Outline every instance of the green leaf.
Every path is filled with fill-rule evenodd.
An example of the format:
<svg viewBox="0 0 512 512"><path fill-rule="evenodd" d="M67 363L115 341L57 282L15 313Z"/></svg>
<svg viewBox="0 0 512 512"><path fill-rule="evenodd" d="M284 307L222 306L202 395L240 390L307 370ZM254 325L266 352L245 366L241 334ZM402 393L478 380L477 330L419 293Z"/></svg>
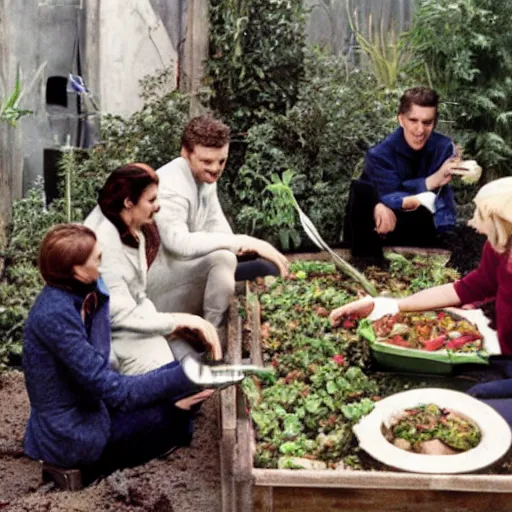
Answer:
<svg viewBox="0 0 512 512"><path fill-rule="evenodd" d="M376 336L371 321L366 318L360 320L357 330L357 334L361 337L371 342L376 342Z"/></svg>
<svg viewBox="0 0 512 512"><path fill-rule="evenodd" d="M338 388L335 382L333 381L328 381L327 384L326 388L328 393L332 395L338 392Z"/></svg>

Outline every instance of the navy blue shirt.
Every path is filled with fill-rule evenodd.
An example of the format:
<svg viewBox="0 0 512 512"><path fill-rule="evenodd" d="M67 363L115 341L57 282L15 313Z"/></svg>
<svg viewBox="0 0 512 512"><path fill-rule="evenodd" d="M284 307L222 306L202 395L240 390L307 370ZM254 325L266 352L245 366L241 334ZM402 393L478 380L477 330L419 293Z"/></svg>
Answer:
<svg viewBox="0 0 512 512"><path fill-rule="evenodd" d="M433 132L424 147L418 151L411 148L406 141L401 126L383 141L369 150L366 155L365 168L361 179L372 183L377 187L380 201L388 207L394 210L401 210L403 199L408 196L426 192L426 178L436 172L446 160L455 154L453 143L451 139L437 132ZM437 196L435 204L434 224L440 232L455 226L455 203L450 185L444 185Z"/></svg>
<svg viewBox="0 0 512 512"><path fill-rule="evenodd" d="M106 287L101 280L98 284L98 305L86 327L81 315L84 297L56 287L45 286L32 307L25 325L23 353L23 366L26 386L30 402L30 413L25 436L25 453L30 457L65 467L78 466L97 462L110 436L110 409L129 411L155 403L161 400L178 400L198 389L186 377L180 364L173 362L146 374L134 376L124 376L112 370L109 364L110 340L109 299Z"/></svg>

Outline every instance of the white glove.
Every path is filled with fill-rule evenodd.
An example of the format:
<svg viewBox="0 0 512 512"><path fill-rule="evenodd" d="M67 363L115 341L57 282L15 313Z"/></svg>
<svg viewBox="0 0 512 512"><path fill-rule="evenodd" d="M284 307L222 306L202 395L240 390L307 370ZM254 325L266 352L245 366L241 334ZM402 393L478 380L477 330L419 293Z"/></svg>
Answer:
<svg viewBox="0 0 512 512"><path fill-rule="evenodd" d="M429 192L425 192L414 195L413 197L417 198L419 202L433 214L434 212L435 214L435 202L436 196L434 192L428 191Z"/></svg>
<svg viewBox="0 0 512 512"><path fill-rule="evenodd" d="M222 387L235 384L241 381L245 376L238 366L228 365L223 365L222 370L217 371L215 366L211 367L207 364L199 362L192 356L188 355L180 363L187 378L195 384L209 388Z"/></svg>
<svg viewBox="0 0 512 512"><path fill-rule="evenodd" d="M213 358L217 360L222 358L222 350L216 329L212 324L199 316L186 313L171 313L176 324L172 334L183 336L186 340L186 333L181 332L185 330L190 330L194 334L200 338L204 345L211 351Z"/></svg>
<svg viewBox="0 0 512 512"><path fill-rule="evenodd" d="M370 314L366 317L371 321L375 321L387 315L394 315L400 312L399 307L398 300L393 298L383 297L377 297L373 299L374 307Z"/></svg>
<svg viewBox="0 0 512 512"><path fill-rule="evenodd" d="M278 251L269 243L251 236L245 235L236 235L237 241L239 244L236 251L238 255L249 253L256 253L262 258L272 262L276 265L280 272L281 277L287 277L289 272L289 263L286 257Z"/></svg>
<svg viewBox="0 0 512 512"><path fill-rule="evenodd" d="M386 315L393 315L399 312L398 300L393 298L379 297L374 298L369 296L360 299L347 304L336 309L329 315L331 326L336 327L340 325L344 318L350 316L354 316L359 318L366 317L372 321L377 320Z"/></svg>

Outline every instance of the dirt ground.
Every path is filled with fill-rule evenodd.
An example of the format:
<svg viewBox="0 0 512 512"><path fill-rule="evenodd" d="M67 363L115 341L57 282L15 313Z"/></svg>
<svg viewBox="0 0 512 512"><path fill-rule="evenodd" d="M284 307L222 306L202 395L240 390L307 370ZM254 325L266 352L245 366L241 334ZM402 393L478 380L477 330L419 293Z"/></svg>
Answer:
<svg viewBox="0 0 512 512"><path fill-rule="evenodd" d="M15 512L99 512L103 511L158 512L220 512L221 501L218 441L220 437L217 419L216 395L206 402L197 418L194 439L191 446L174 452L164 460L154 460L142 466L117 472L81 491L75 492L58 491L52 484L42 484L39 463L23 456L23 434L29 411L28 401L21 372L13 371L0 376L0 501L0 509Z"/></svg>

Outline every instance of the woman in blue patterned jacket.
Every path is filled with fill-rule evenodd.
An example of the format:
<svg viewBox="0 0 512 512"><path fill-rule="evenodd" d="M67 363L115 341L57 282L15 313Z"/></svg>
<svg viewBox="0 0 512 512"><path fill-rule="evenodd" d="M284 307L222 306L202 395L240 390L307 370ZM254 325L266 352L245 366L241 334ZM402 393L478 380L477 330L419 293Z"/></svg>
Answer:
<svg viewBox="0 0 512 512"><path fill-rule="evenodd" d="M174 361L148 373L135 376L124 376L112 370L109 365L110 339L109 304L108 292L99 277L100 249L94 233L86 226L68 224L56 226L48 232L40 247L39 268L46 285L34 303L26 323L24 335L23 366L30 405L30 413L25 438L25 451L28 456L59 466L89 468L92 474L108 473L118 468L137 465L166 452L175 446L188 445L191 439L193 410L214 391L196 385L198 373L210 368L190 358L178 362ZM233 381L240 380L241 376L234 376Z"/></svg>

